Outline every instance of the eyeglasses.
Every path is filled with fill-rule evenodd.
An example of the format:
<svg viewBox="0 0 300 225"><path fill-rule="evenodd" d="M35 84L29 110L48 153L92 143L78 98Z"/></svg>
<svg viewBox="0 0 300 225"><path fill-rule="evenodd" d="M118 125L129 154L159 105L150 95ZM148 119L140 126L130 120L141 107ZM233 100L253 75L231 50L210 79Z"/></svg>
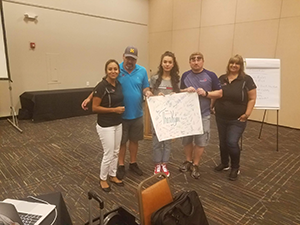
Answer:
<svg viewBox="0 0 300 225"><path fill-rule="evenodd" d="M202 57L198 56L197 57L195 56L196 57L191 57L190 60L194 62L197 61L201 61Z"/></svg>

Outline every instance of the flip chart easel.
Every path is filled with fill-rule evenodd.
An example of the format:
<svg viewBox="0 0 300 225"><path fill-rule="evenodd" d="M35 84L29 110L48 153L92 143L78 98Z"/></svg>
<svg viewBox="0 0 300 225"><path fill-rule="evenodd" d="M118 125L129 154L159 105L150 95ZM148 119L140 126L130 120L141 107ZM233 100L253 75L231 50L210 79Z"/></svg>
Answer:
<svg viewBox="0 0 300 225"><path fill-rule="evenodd" d="M264 122L265 122L266 110L277 110L277 114L276 133L277 131L276 140L277 138L276 145L276 149L278 152L278 128L279 120L280 98L280 59L253 58L245 58L245 72L250 75L253 79L257 86L257 97L255 107L255 109L264 109L264 113L260 130L258 139L260 139Z"/></svg>
<svg viewBox="0 0 300 225"><path fill-rule="evenodd" d="M11 106L10 107L10 112L12 119L7 119L8 122L15 127L18 131L22 132L18 125L18 119L15 110L14 111L12 92L12 86L11 84L12 82L10 74L8 58L8 53L7 49L6 36L4 22L3 9L2 0L0 0L0 80L7 80L9 84L9 89Z"/></svg>

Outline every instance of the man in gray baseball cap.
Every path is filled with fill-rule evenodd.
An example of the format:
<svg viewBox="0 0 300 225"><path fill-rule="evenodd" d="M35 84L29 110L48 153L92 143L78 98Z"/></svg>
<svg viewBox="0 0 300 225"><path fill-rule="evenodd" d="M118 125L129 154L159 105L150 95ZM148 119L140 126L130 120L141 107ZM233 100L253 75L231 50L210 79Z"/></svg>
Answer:
<svg viewBox="0 0 300 225"><path fill-rule="evenodd" d="M129 140L128 146L130 154L130 160L129 169L138 175L143 175L143 173L139 167L136 161L138 148L138 141L143 139L143 109L142 105L143 99L143 95L149 97L153 93L150 91L147 73L145 68L141 66L136 64L138 56L138 49L132 46L128 46L125 50L123 56L123 61L120 65L120 73L118 79L122 86L124 98L125 111L122 116L123 120L123 130L120 150L119 153L119 164L117 174L118 179L123 179L125 175L125 166L126 144Z"/></svg>
<svg viewBox="0 0 300 225"><path fill-rule="evenodd" d="M124 56L127 57L131 57L135 59L138 59L138 52L137 48L130 46L129 46L125 49Z"/></svg>

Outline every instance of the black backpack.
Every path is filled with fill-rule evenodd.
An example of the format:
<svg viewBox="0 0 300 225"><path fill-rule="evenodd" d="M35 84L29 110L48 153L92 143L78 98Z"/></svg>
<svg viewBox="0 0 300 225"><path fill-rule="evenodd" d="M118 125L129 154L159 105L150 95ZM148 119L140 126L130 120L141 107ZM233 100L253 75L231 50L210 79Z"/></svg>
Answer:
<svg viewBox="0 0 300 225"><path fill-rule="evenodd" d="M172 202L162 207L152 214L151 219L151 225L172 225L176 224L181 225L208 225L207 219L198 195L195 191L187 191L176 194Z"/></svg>

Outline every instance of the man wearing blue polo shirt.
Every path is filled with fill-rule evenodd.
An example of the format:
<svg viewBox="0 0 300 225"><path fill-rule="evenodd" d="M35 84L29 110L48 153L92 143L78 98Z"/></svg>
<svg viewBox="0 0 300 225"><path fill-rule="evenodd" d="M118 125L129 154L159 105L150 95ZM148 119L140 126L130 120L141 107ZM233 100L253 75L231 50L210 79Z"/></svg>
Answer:
<svg viewBox="0 0 300 225"><path fill-rule="evenodd" d="M121 83L124 99L125 111L122 116L123 120L122 124L123 128L122 138L121 143L119 154L119 164L117 172L117 178L121 180L125 177L125 166L126 144L129 140L130 161L129 169L138 175L143 175L143 173L136 162L137 158L138 145L138 141L143 139L143 105L142 107L143 100L143 96L148 97L152 95L152 92L150 91L148 79L147 72L145 68L141 66L136 64L138 56L138 51L135 47L129 46L125 49L123 56L123 61L120 65L120 73L117 80ZM91 100L93 96L92 92L87 99L82 102L82 108L86 110L88 104Z"/></svg>
<svg viewBox="0 0 300 225"><path fill-rule="evenodd" d="M193 92L197 92L201 108L201 112L203 127L203 134L183 137L182 143L184 147L185 157L186 155L186 161L181 165L179 169L181 172L185 172L190 171L193 178L197 179L200 177L199 168L198 166L202 155L204 150L204 147L208 145L209 140L210 136L210 107L211 99L216 99L222 97L222 91L220 83L218 78L215 73L207 70L203 68L204 60L203 56L200 52L196 52L191 54L189 61L191 69L183 74L181 78L181 83L180 87L182 91Z"/></svg>
<svg viewBox="0 0 300 225"><path fill-rule="evenodd" d="M119 155L119 165L118 169L117 174L118 179L123 179L125 174L125 165L124 165L126 149L126 144L129 139L130 162L129 169L138 175L143 175L143 173L138 166L136 162L138 147L138 141L143 139L143 108L142 104L143 100L143 95L147 97L151 96L152 92L150 91L147 73L145 68L141 66L136 64L138 55L138 50L134 47L129 46L125 50L123 57L123 61L120 65L120 72L118 80L121 83L124 97L125 111L122 116L123 120L123 131Z"/></svg>

